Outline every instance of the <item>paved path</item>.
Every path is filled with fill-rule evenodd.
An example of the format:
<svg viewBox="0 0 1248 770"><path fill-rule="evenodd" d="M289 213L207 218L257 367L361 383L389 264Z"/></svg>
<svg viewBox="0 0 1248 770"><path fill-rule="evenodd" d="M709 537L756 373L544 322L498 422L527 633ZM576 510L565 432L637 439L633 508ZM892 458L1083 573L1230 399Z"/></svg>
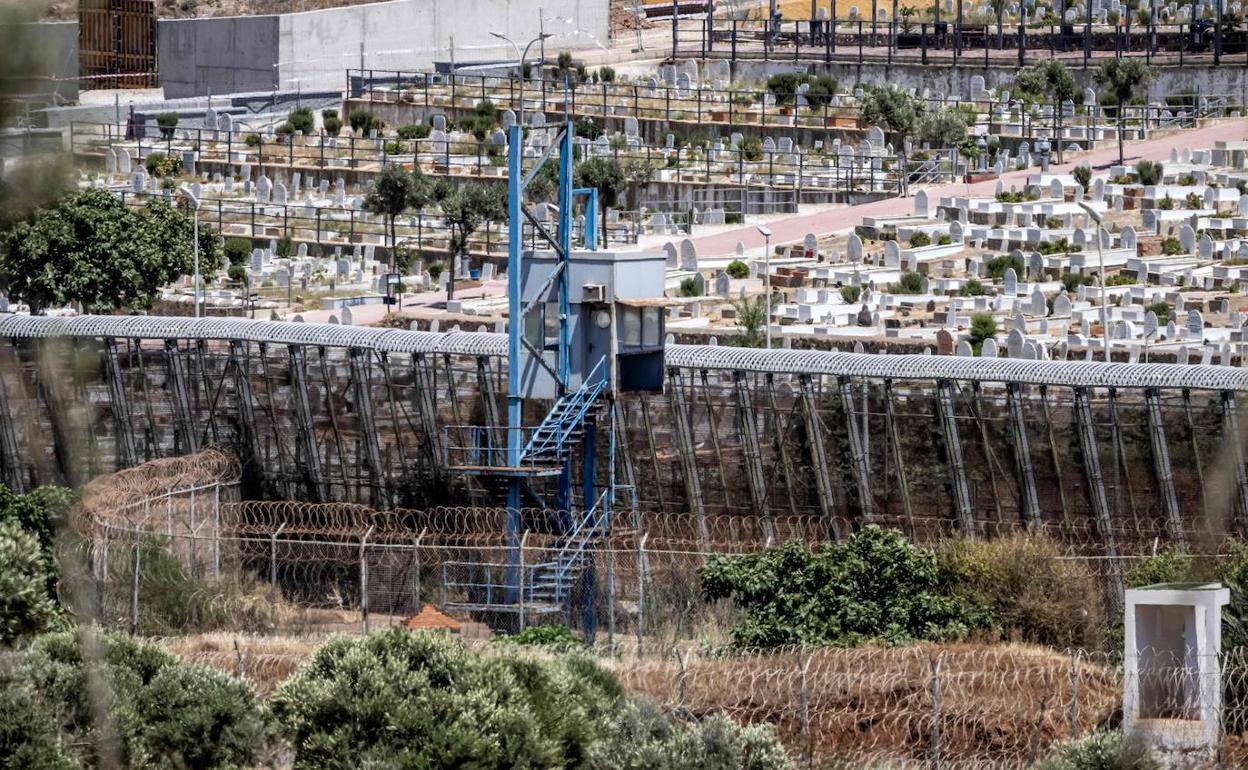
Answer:
<svg viewBox="0 0 1248 770"><path fill-rule="evenodd" d="M905 214L913 211L913 200L906 198L888 198L873 202L774 220L768 223L773 234L771 240L773 244L798 242L809 232L821 237L850 229L860 223L864 217ZM1129 166L1141 159L1167 161L1172 148L1211 148L1216 141L1243 139L1248 138L1248 118L1223 121L1201 129L1179 131L1154 139L1126 143L1125 158ZM762 249L765 241L752 224L692 239L701 258L731 255L738 241L743 243L747 251ZM1095 168L1106 167L1117 162L1117 143L1110 141L1093 151L1073 156L1068 154L1064 166L1051 165L1052 171L1067 171L1082 163L1089 163ZM927 186L930 195L991 195L995 188L996 179L974 184L947 184ZM1029 175L1037 173L1037 168L1024 171L1008 172L1001 177L1007 188L1011 185L1021 187Z"/></svg>

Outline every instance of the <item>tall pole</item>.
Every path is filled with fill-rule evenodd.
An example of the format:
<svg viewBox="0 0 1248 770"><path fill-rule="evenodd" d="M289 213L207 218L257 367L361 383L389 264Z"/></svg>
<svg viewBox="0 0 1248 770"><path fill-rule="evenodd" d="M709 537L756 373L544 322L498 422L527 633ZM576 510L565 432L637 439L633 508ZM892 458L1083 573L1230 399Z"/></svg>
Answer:
<svg viewBox="0 0 1248 770"><path fill-rule="evenodd" d="M522 320L521 280L522 242L521 199L522 193L522 127L516 123L509 128L508 183L508 211L509 225L508 248L508 334L507 465L514 468L520 465L523 443L521 423L523 403L520 372ZM507 579L509 600L518 600L522 589L522 566L520 562L520 518L521 480L517 475L508 479L508 491L505 534L509 564Z"/></svg>
<svg viewBox="0 0 1248 770"><path fill-rule="evenodd" d="M765 269L765 332L766 346L769 350L772 346L771 341L771 331L770 327L772 298L771 293L770 268L770 259L769 236L765 236L765 250L764 255Z"/></svg>
<svg viewBox="0 0 1248 770"><path fill-rule="evenodd" d="M1107 363L1112 361L1111 354L1111 340L1107 298L1107 284L1103 258L1103 251L1100 234L1100 226L1097 222L1096 240L1099 269L1102 320L1104 339L1104 356Z"/></svg>
<svg viewBox="0 0 1248 770"><path fill-rule="evenodd" d="M196 204L194 211L193 226L194 248L194 318L200 318L200 265L199 252L200 252L198 223L199 217L199 208Z"/></svg>

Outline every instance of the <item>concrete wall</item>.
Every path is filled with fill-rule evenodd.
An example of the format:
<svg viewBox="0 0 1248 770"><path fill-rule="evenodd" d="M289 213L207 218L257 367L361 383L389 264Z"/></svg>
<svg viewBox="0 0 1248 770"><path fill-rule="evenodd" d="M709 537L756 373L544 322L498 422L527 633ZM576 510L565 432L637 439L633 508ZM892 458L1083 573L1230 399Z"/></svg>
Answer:
<svg viewBox="0 0 1248 770"><path fill-rule="evenodd" d="M22 92L34 95L55 94L61 101L70 102L77 100L79 89L77 80L79 69L78 22L44 22L22 25L26 36L25 42L43 55L43 74L53 78L34 81L21 87Z"/></svg>
<svg viewBox="0 0 1248 770"><path fill-rule="evenodd" d="M858 82L873 84L889 83L906 88L929 88L933 94L969 96L971 77L983 76L988 87L1008 88L1018 73L1018 66L977 66L970 62L959 66L924 66L916 64L893 64L865 62L861 65L845 63L803 65L793 62L738 61L734 66L734 80L739 83L765 80L770 74L793 71L810 71L833 76L845 89ZM1154 64L1150 67L1156 78L1149 88L1149 101L1160 101L1167 95L1186 91L1233 96L1243 105L1248 94L1248 70L1241 57L1227 57L1221 67L1187 64L1183 66ZM1080 85L1094 87L1095 66L1086 69L1071 64L1071 73Z"/></svg>
<svg viewBox="0 0 1248 770"><path fill-rule="evenodd" d="M175 98L241 92L267 91L277 87L280 25L282 16L261 16L174 20L159 20L158 25L158 63L161 82L166 98Z"/></svg>
<svg viewBox="0 0 1248 770"><path fill-rule="evenodd" d="M538 6L506 0L394 0L387 2L283 15L159 21L158 48L162 84L169 98L241 91L344 89L348 68L399 69L411 70L429 68L435 60L476 60L514 57L513 48L489 35L495 30L522 43L538 35ZM608 39L608 0L541 0L546 18L563 17L571 22L547 21L546 30L556 36L547 42L547 51L590 47Z"/></svg>

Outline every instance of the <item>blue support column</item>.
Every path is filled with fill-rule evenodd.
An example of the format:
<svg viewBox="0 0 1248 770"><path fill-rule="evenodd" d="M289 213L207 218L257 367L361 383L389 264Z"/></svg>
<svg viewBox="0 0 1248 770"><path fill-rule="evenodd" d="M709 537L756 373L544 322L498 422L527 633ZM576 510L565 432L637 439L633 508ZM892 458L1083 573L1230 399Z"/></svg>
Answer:
<svg viewBox="0 0 1248 770"><path fill-rule="evenodd" d="M518 124L509 128L508 183L509 250L508 257L508 306L509 310L508 341L507 455L509 467L519 467L523 448L522 419L523 398L521 393L520 374L521 335L523 331L521 287L522 233L522 129ZM521 520L520 513L522 479L513 475L509 480L505 539L508 551L507 600L513 603L519 601L523 575L520 560Z"/></svg>

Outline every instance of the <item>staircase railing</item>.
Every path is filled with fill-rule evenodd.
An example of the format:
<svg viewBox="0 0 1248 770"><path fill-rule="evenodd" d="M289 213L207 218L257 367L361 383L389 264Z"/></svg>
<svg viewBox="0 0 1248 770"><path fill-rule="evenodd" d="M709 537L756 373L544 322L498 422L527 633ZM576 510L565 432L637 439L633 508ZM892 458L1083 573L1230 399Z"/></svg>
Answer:
<svg viewBox="0 0 1248 770"><path fill-rule="evenodd" d="M598 375L607 358L602 357L577 390L560 398L547 414L543 421L533 433L532 437L522 453L522 457L544 454L553 448L558 453L562 453L566 439L582 422L599 395L605 390L607 384L604 378L600 379Z"/></svg>
<svg viewBox="0 0 1248 770"><path fill-rule="evenodd" d="M596 529L603 510L603 504L611 493L611 489L604 489L590 510L578 521L576 526L565 538L562 546L553 558L556 598L562 600L566 591L566 581L573 567L579 563L591 539L589 534Z"/></svg>

